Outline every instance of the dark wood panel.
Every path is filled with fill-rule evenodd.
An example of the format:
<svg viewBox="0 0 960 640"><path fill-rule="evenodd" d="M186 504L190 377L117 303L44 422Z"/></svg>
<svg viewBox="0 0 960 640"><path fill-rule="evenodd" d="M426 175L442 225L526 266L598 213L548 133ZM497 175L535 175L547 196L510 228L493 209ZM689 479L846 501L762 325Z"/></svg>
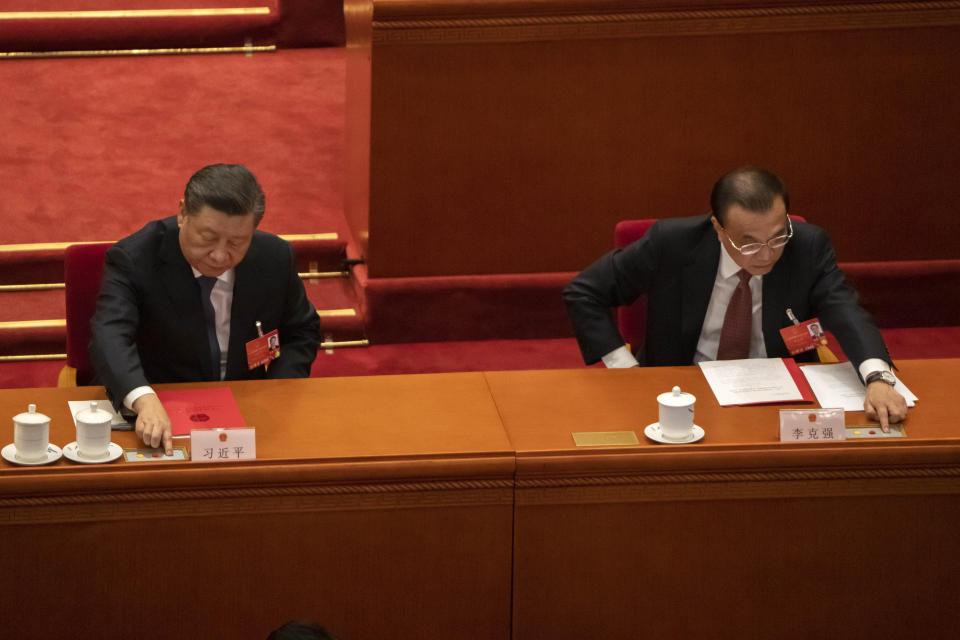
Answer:
<svg viewBox="0 0 960 640"><path fill-rule="evenodd" d="M227 463L125 463L79 466L64 459L45 467L18 467L0 461L0 536L6 549L0 562L0 591L9 597L3 609L3 636L38 637L102 638L104 634L127 638L261 638L288 619L319 620L345 638L424 637L507 639L510 634L513 454L481 373L460 376L390 376L229 383L249 425L256 425L259 460ZM62 446L75 438L66 400L105 397L100 386L63 389L0 390L0 413L12 416L34 401L51 419L51 441ZM114 432L112 440L125 447L137 446L132 432ZM0 442L13 441L13 424L0 422Z"/></svg>
<svg viewBox="0 0 960 640"><path fill-rule="evenodd" d="M960 614L943 603L960 588L960 438L951 409L957 360L901 361L900 374L921 399L907 419L907 440L802 445L776 442L777 407L719 408L696 367L511 372L230 383L245 414L262 431L263 459L250 462L82 465L63 462L31 469L0 462L0 534L8 551L0 562L0 590L14 596L4 611L4 631L32 637L101 637L107 628L124 637L259 637L288 618L316 618L346 637L509 638L554 638L717 637L721 638L900 637L948 638L960 623ZM638 429L656 416L655 395L676 383L698 395L697 420L708 436L696 445L576 448L570 431ZM54 419L53 441L62 445L72 437L65 400L104 396L101 387L0 391L0 414L14 415L28 398ZM0 429L3 444L14 438L10 421ZM114 441L131 446L132 434L114 433Z"/></svg>
<svg viewBox="0 0 960 640"><path fill-rule="evenodd" d="M960 624L960 613L944 611L937 600L960 589L960 544L953 533L960 524L960 438L951 415L951 384L941 375L957 365L956 360L903 362L899 373L921 399L906 420L908 439L804 445L777 442L778 407L719 407L697 367L541 372L534 377L504 371L486 374L502 419L518 454L514 548L514 638L658 638L783 639L905 637L952 638ZM664 446L645 440L640 429L657 417L656 395L676 383L697 396L695 421L706 430L705 440L694 445ZM636 446L575 448L570 431L636 430L642 441ZM847 424L863 423L863 413L847 413Z"/></svg>
<svg viewBox="0 0 960 640"><path fill-rule="evenodd" d="M960 590L960 551L954 533L960 524L960 502L955 495L658 502L529 506L516 509L514 640L597 638L708 638L742 640L833 638L954 638L960 625L960 612L944 607L941 599Z"/></svg>
<svg viewBox="0 0 960 640"><path fill-rule="evenodd" d="M657 36L617 35L589 38L589 25L569 24L569 37L537 39L480 36L466 25L443 41L424 26L407 40L377 40L378 30L394 35L390 20L375 22L371 78L370 159L364 178L369 180L369 266L372 277L577 270L611 247L612 228L618 219L691 215L706 211L710 187L722 172L750 162L779 171L791 188L794 211L831 231L841 260L957 258L960 250L950 239L960 228L952 209L960 194L954 151L960 144L960 84L953 79L960 59L960 31L952 14L923 14L944 25L894 29L897 13L856 11L876 18L878 28L852 27L845 19L824 17L791 31L789 25L751 31L759 17L710 22L698 36L681 30ZM910 241L892 244L908 223Z"/></svg>
<svg viewBox="0 0 960 640"><path fill-rule="evenodd" d="M511 525L511 506L497 506L347 510L162 519L0 526L6 549L3 564L3 592L16 598L4 606L4 634L10 637L56 638L68 630L71 638L265 638L270 630L293 618L320 621L343 638L390 638L399 632L410 637L509 638Z"/></svg>

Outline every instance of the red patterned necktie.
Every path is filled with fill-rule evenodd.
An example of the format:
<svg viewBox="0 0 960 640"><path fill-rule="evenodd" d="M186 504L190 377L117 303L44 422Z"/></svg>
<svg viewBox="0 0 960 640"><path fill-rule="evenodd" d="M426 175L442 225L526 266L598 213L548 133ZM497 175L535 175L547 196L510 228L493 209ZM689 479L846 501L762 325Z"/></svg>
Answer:
<svg viewBox="0 0 960 640"><path fill-rule="evenodd" d="M737 274L740 280L729 301L724 318L717 356L717 360L744 359L749 357L752 328L752 295L749 285L751 274L742 268Z"/></svg>
<svg viewBox="0 0 960 640"><path fill-rule="evenodd" d="M211 296L212 291L217 281L217 278L200 275L197 279L201 290L201 302L206 323L210 355L214 368L215 381L220 379L221 353L216 331L216 325L215 312L212 305Z"/></svg>

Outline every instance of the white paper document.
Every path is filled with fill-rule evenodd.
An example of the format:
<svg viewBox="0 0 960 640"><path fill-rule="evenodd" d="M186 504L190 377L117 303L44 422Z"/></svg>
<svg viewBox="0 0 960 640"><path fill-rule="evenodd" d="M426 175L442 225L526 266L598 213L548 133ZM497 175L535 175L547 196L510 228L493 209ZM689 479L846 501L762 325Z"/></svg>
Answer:
<svg viewBox="0 0 960 640"><path fill-rule="evenodd" d="M105 411L111 414L111 428L122 430L131 428L135 426L128 422L115 411L110 401L106 400L96 400L98 409ZM90 409L90 404L94 400L84 400L80 401L67 401L76 427L76 416L83 411Z"/></svg>
<svg viewBox="0 0 960 640"><path fill-rule="evenodd" d="M818 401L822 407L842 408L846 411L864 411L865 388L851 362L844 362L835 364L809 365L801 368L808 382ZM898 378L895 390L904 396L908 407L913 407L918 398Z"/></svg>
<svg viewBox="0 0 960 640"><path fill-rule="evenodd" d="M738 360L704 361L698 364L721 406L805 401L784 360L779 358L755 358Z"/></svg>

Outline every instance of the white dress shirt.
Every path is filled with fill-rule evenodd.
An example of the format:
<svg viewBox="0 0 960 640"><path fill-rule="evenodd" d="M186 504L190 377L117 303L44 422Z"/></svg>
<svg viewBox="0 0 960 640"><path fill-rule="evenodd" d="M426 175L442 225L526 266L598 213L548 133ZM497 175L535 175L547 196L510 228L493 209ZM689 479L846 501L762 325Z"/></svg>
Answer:
<svg viewBox="0 0 960 640"><path fill-rule="evenodd" d="M225 379L229 343L231 312L235 274L232 268L218 276L210 295L211 303L214 310L215 326L217 338L220 349L220 380ZM133 410L133 403L141 396L156 392L149 386L140 386L130 391L124 398L123 403L128 409ZM195 279L203 274L191 266Z"/></svg>
<svg viewBox="0 0 960 640"><path fill-rule="evenodd" d="M729 302L739 282L738 272L742 269L734 261L721 242L720 261L713 288L694 357L693 363L710 360L716 360L723 324ZM767 358L762 328L762 286L763 276L752 275L748 282L752 298L752 321L749 354L749 358Z"/></svg>
<svg viewBox="0 0 960 640"><path fill-rule="evenodd" d="M741 269L733 260L721 242L720 262L718 267L713 289L704 320L694 357L694 363L716 359L723 324L728 304L739 281L738 273ZM767 358L762 326L762 286L763 276L752 276L749 281L752 298L752 323L749 358ZM604 355L601 360L607 368L626 368L639 365L637 361L628 348L624 345ZM889 363L877 357L863 361L858 369L863 380L871 373L878 371L890 371Z"/></svg>

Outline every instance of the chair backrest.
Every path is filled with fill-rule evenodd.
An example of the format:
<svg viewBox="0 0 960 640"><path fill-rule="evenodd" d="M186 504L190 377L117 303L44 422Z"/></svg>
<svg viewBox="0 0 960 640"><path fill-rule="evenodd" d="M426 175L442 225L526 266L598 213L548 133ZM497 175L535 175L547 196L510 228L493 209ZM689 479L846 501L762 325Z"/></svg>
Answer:
<svg viewBox="0 0 960 640"><path fill-rule="evenodd" d="M67 365L76 369L77 385L89 384L93 377L93 369L89 355L90 329L90 322L96 307L96 301L102 278L105 252L113 243L75 244L66 248L64 259L64 267L67 337L66 335Z"/></svg>
<svg viewBox="0 0 960 640"><path fill-rule="evenodd" d="M621 335L632 351L642 344L645 336L647 308L647 301L645 295L637 299L632 305L618 307L617 312L618 327ZM618 249L623 248L644 236L647 230L655 223L656 219L623 220L615 225L614 247Z"/></svg>

